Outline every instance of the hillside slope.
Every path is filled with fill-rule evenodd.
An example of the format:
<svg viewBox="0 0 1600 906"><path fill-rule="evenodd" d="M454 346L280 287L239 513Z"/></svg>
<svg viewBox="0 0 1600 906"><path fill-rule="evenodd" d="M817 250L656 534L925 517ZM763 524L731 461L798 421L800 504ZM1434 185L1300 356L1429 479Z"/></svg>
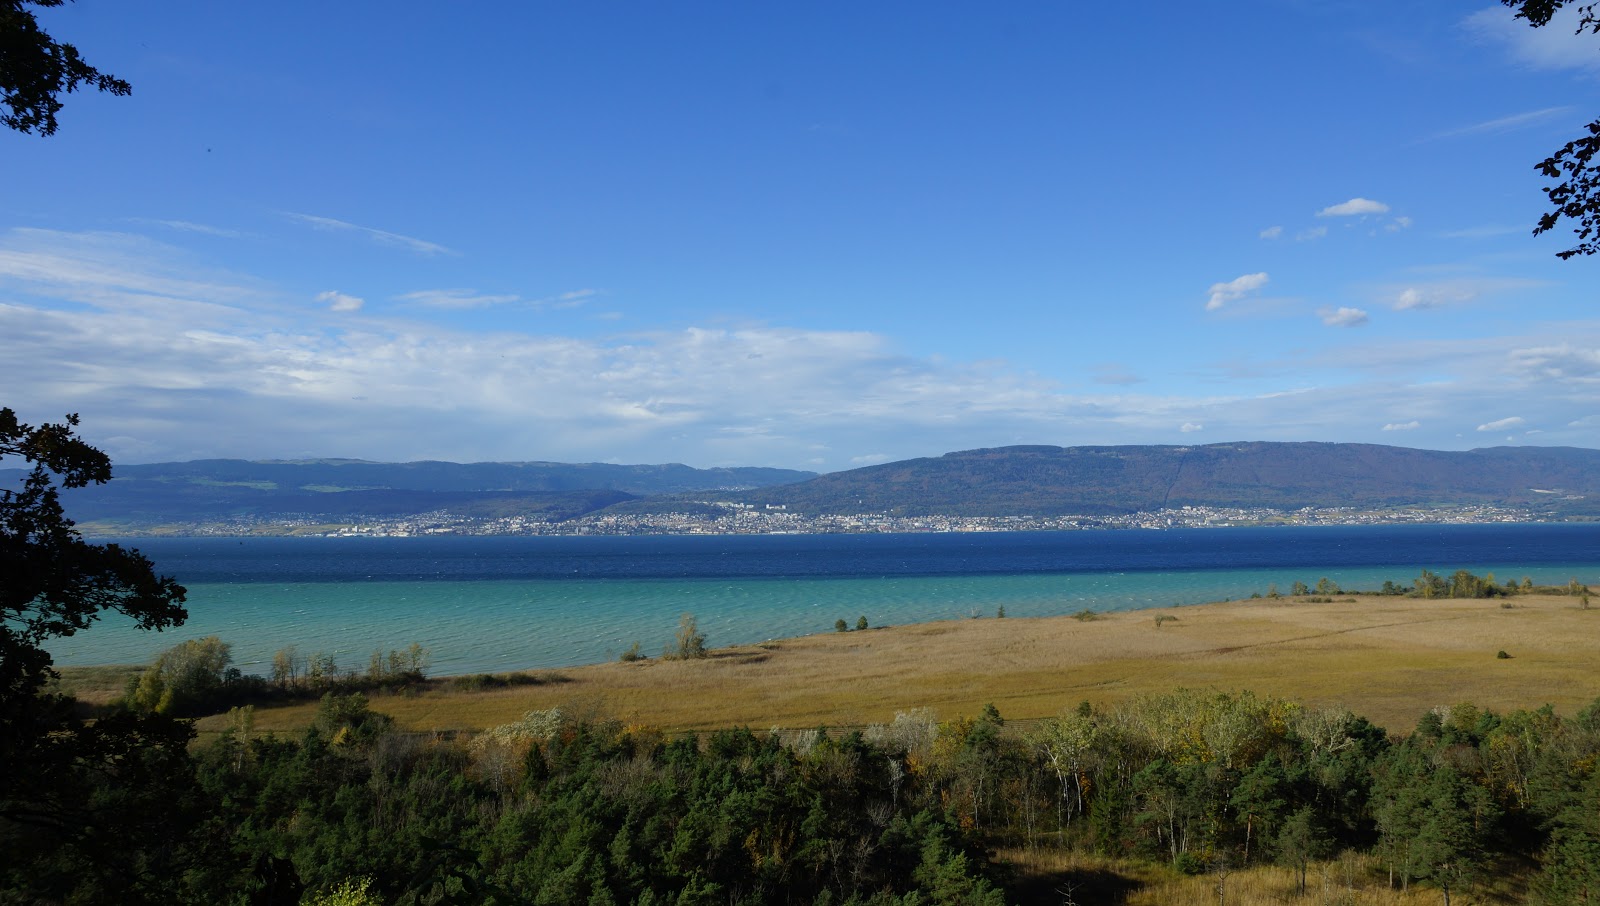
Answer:
<svg viewBox="0 0 1600 906"><path fill-rule="evenodd" d="M265 518L289 514L360 515L405 515L445 509L467 516L534 515L554 519L570 518L639 496L748 488L809 478L815 473L772 468L731 468L697 469L679 464L652 465L578 464L539 462L461 464L435 461L387 463L353 460L257 461L238 460L202 460L187 462L116 466L111 483L74 490L62 498L73 519L144 522L249 517ZM0 469L0 487L18 487L24 473L19 469Z"/></svg>
<svg viewBox="0 0 1600 906"><path fill-rule="evenodd" d="M1600 450L1554 447L1498 448L1450 452L1361 444L1244 442L1193 446L1018 446L964 451L829 474L803 482L745 492L737 499L758 505L781 505L803 514L881 512L912 515L1104 515L1186 506L1299 508L1344 506L1365 507L1486 503L1587 505L1569 497L1600 498Z"/></svg>

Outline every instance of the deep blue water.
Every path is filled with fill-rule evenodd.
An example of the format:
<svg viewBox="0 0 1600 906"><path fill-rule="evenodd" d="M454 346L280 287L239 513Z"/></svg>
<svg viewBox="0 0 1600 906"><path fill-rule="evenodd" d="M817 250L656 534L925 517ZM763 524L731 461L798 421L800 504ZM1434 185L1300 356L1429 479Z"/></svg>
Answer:
<svg viewBox="0 0 1600 906"><path fill-rule="evenodd" d="M142 633L115 619L51 646L59 664L142 663L181 639L217 634L233 644L239 666L259 672L279 647L335 652L343 666L360 668L372 650L420 642L433 649L435 674L558 666L608 659L636 640L651 654L668 642L681 612L695 613L713 646L830 630L834 621L865 615L875 626L991 613L1002 604L1013 617L1199 603L1236 597L1326 576L1350 589L1377 588L1386 580L1408 585L1423 567L1447 573L1459 568L1546 583L1600 582L1600 524L1520 525L1401 526L885 535L159 539L129 541L190 589L188 624L165 634Z"/></svg>

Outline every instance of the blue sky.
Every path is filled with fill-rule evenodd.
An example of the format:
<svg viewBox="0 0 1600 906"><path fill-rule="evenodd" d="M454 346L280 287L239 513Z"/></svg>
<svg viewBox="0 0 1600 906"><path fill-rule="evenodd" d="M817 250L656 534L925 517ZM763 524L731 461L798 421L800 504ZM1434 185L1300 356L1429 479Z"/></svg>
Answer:
<svg viewBox="0 0 1600 906"><path fill-rule="evenodd" d="M134 87L133 97L70 95L56 136L0 135L8 179L0 203L0 401L33 422L81 412L86 435L123 463L214 457L600 461L782 466L823 471L982 446L1317 440L1456 449L1511 444L1600 446L1600 260L1557 260L1571 232L1529 236L1545 201L1534 165L1600 112L1600 39L1575 37L1562 21L1535 32L1494 3L1249 1L1224 4L728 4L78 3L39 13L46 28Z"/></svg>

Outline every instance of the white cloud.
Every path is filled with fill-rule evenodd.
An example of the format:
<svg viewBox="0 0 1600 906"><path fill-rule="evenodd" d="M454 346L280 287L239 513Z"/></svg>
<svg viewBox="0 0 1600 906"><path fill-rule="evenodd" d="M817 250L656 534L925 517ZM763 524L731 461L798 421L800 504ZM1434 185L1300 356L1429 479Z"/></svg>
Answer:
<svg viewBox="0 0 1600 906"><path fill-rule="evenodd" d="M440 254L453 255L458 254L447 247L431 242L395 233L362 226L332 218L293 212L285 212L285 216L292 220L306 224L318 230L359 233L379 244L403 248L420 255L429 256Z"/></svg>
<svg viewBox="0 0 1600 906"><path fill-rule="evenodd" d="M328 304L330 311L339 312L350 312L359 310L364 305L364 299L348 295L335 291L326 291L316 295L316 300Z"/></svg>
<svg viewBox="0 0 1600 906"><path fill-rule="evenodd" d="M1448 340L1419 336L1312 347L1254 343L1256 376L1151 381L1079 392L1004 362L976 362L907 355L883 334L770 326L632 331L573 336L517 330L452 330L419 305L410 319L389 314L354 318L307 304L311 294L265 288L257 280L216 270L177 250L139 237L0 229L0 360L10 403L34 421L80 411L91 437L120 462L222 457L347 456L372 459L528 460L729 463L845 468L857 450L899 459L1008 443L1165 443L1174 429L1264 440L1349 440L1382 438L1373 413L1401 413L1421 424L1402 436L1415 445L1459 449L1454 426L1470 437L1482 413L1512 412L1546 429L1543 442L1594 445L1594 428L1565 427L1596 412L1594 385L1585 383L1600 343L1600 320L1531 328L1524 333ZM1114 363L1103 374L1126 374Z"/></svg>
<svg viewBox="0 0 1600 906"><path fill-rule="evenodd" d="M1295 237L1296 241L1314 241L1326 237L1329 229L1325 226L1316 226L1298 232Z"/></svg>
<svg viewBox="0 0 1600 906"><path fill-rule="evenodd" d="M1366 311L1351 307L1341 307L1335 308L1325 307L1318 310L1318 315L1326 326L1350 328L1363 325L1368 323L1369 317Z"/></svg>
<svg viewBox="0 0 1600 906"><path fill-rule="evenodd" d="M1514 370L1545 379L1582 383L1600 383L1600 348L1581 348L1564 343L1558 345L1515 349L1511 351L1510 358Z"/></svg>
<svg viewBox="0 0 1600 906"><path fill-rule="evenodd" d="M1407 287L1396 296L1393 303L1394 310L1424 310L1437 308L1446 305L1471 301L1477 294L1467 289L1452 289L1444 287Z"/></svg>
<svg viewBox="0 0 1600 906"><path fill-rule="evenodd" d="M1471 15L1463 23L1465 28L1481 40L1501 45L1514 61L1532 68L1552 70L1563 69L1600 70L1600 55L1596 51L1593 35L1577 34L1580 3L1568 3L1544 26L1534 29L1527 21L1516 18L1510 9L1499 6L1489 7Z"/></svg>
<svg viewBox="0 0 1600 906"><path fill-rule="evenodd" d="M1259 238L1267 240L1276 240L1282 236L1284 229L1281 225L1275 225L1259 231Z"/></svg>
<svg viewBox="0 0 1600 906"><path fill-rule="evenodd" d="M1204 430L1204 425L1199 423L1190 422L1186 422L1181 425L1180 430L1181 433L1194 433Z"/></svg>
<svg viewBox="0 0 1600 906"><path fill-rule="evenodd" d="M1388 301L1397 310L1425 310L1470 302L1482 296L1492 296L1528 290L1544 286L1542 281L1519 278L1481 277L1462 277L1407 284L1397 284L1378 288L1377 294L1380 299Z"/></svg>
<svg viewBox="0 0 1600 906"><path fill-rule="evenodd" d="M1263 272L1243 275L1227 282L1214 284L1210 287L1206 310L1213 311L1220 309L1230 302L1238 300L1266 285L1269 281L1268 274Z"/></svg>
<svg viewBox="0 0 1600 906"><path fill-rule="evenodd" d="M1479 425L1476 430L1480 432L1495 432L1517 427L1525 424L1525 418L1513 416Z"/></svg>
<svg viewBox="0 0 1600 906"><path fill-rule="evenodd" d="M1389 423L1384 425L1381 430L1386 432L1405 431L1417 430L1421 425L1420 421L1416 420L1400 423Z"/></svg>
<svg viewBox="0 0 1600 906"><path fill-rule="evenodd" d="M518 301L519 297L513 294L481 294L471 289L438 289L411 292L395 297L400 301L413 303L427 307L445 309L468 309L489 307Z"/></svg>
<svg viewBox="0 0 1600 906"><path fill-rule="evenodd" d="M1389 205L1373 200L1357 197L1345 202L1330 206L1318 211L1316 216L1322 217L1343 216L1357 216L1381 214L1387 213L1390 209Z"/></svg>

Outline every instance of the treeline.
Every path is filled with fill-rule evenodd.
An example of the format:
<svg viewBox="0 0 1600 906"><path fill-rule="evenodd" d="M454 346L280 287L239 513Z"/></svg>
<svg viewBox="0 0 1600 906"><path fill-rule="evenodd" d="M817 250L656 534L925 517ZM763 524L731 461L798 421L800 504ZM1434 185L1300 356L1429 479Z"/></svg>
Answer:
<svg viewBox="0 0 1600 906"><path fill-rule="evenodd" d="M1342 589L1339 584L1323 576L1313 587L1301 581L1292 582L1288 597L1326 597L1338 594L1373 594L1387 596L1407 596L1428 599L1467 599L1506 598L1522 595L1565 595L1577 598L1581 607L1588 609L1590 589L1575 578L1561 586L1535 586L1529 576L1523 576L1520 582L1511 578L1500 584L1492 572L1482 577L1463 569L1445 577L1424 568L1413 585L1408 586L1386 581L1377 591L1358 591ZM1263 598L1276 599L1284 596L1273 583L1264 596L1259 592L1251 595L1252 599Z"/></svg>
<svg viewBox="0 0 1600 906"><path fill-rule="evenodd" d="M404 688L423 682L430 660L429 650L416 642L404 649L374 650L364 671L340 667L335 655L321 651L302 656L294 645L277 651L273 658L270 676L246 674L232 665L231 645L215 636L182 642L162 652L148 668L129 681L123 698L112 706L176 717L192 717L224 711L231 707L300 698L314 698L331 693L344 694Z"/></svg>
<svg viewBox="0 0 1600 906"><path fill-rule="evenodd" d="M0 869L0 885L22 902L96 902L113 889L119 902L604 904L717 903L998 904L1006 901L1005 878L983 855L991 846L1087 852L1217 874L1264 864L1289 866L1303 883L1310 867L1344 852L1365 853L1383 867L1362 883L1399 889L1426 884L1448 900L1504 866L1537 864L1536 901L1551 906L1600 902L1600 701L1567 719L1547 707L1502 715L1465 704L1429 712L1406 738L1392 737L1360 716L1252 695L1180 691L1105 710L1085 705L1017 733L992 706L976 717L939 722L928 710L900 713L889 723L858 732L732 730L673 738L648 727L547 711L466 739L399 732L359 694L325 696L312 727L297 739L255 733L251 708L234 709L226 733L191 755L169 742L141 748L122 763L74 775L88 801L109 812L92 829L68 827L9 838L14 854Z"/></svg>

